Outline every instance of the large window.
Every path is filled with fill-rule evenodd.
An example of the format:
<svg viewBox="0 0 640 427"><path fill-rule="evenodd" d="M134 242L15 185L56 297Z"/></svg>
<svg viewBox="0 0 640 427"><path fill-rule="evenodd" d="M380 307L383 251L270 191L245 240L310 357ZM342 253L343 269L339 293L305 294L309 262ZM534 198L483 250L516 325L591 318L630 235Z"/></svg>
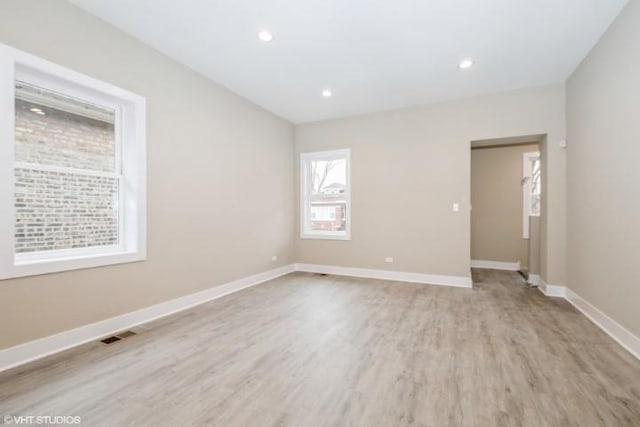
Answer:
<svg viewBox="0 0 640 427"><path fill-rule="evenodd" d="M0 186L0 279L140 260L145 258L145 167L144 98L7 47L0 45L0 135L3 142L0 147L0 172L2 179Z"/></svg>
<svg viewBox="0 0 640 427"><path fill-rule="evenodd" d="M323 152L305 153L301 155L301 238L350 239L350 185L349 180L350 150L340 150Z"/></svg>

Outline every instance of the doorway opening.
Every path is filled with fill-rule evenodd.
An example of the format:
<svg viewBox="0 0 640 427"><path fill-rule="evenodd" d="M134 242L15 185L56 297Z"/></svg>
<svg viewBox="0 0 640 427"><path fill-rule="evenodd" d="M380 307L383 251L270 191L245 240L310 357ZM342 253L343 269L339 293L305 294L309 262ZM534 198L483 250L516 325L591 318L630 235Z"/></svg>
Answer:
<svg viewBox="0 0 640 427"><path fill-rule="evenodd" d="M545 135L530 135L516 137L471 141L471 268L478 268L516 271L521 274L527 283L537 286L540 275L540 222L542 214L543 168L541 150Z"/></svg>

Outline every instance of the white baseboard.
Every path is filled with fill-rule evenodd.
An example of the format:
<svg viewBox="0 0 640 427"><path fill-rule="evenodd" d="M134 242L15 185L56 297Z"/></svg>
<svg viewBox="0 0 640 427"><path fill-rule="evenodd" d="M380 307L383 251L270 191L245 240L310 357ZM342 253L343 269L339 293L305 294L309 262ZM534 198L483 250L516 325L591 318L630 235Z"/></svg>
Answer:
<svg viewBox="0 0 640 427"><path fill-rule="evenodd" d="M640 360L640 339L625 328L571 290L567 288L565 298L577 309L618 343L631 353Z"/></svg>
<svg viewBox="0 0 640 427"><path fill-rule="evenodd" d="M339 275L345 276L389 280L427 284L471 288L472 286L472 281L471 277L459 276L437 275L372 269L310 264L301 264L299 263L294 265L296 271Z"/></svg>
<svg viewBox="0 0 640 427"><path fill-rule="evenodd" d="M541 279L539 275L535 274L529 274L528 277L527 282L532 285L537 286L540 284Z"/></svg>
<svg viewBox="0 0 640 427"><path fill-rule="evenodd" d="M357 277L471 288L473 283L470 277L437 275L311 264L292 264L254 275L186 296L84 326L5 349L0 351L0 372L87 343L196 306L252 286L268 281L295 271L330 274ZM562 297L566 299L594 323L640 360L640 339L569 289L561 286L550 285L539 278L539 289L547 296Z"/></svg>
<svg viewBox="0 0 640 427"><path fill-rule="evenodd" d="M104 320L5 349L0 351L0 372L4 371L89 342L98 340L108 336L190 308L295 271L301 271L412 282L464 287L470 288L472 284L471 278L467 277L446 276L388 271L303 264L292 264L254 275L169 301Z"/></svg>
<svg viewBox="0 0 640 427"><path fill-rule="evenodd" d="M88 342L95 341L114 334L157 319L179 312L241 290L287 274L294 271L294 263L285 266L237 280L199 292L118 316L39 339L5 349L0 351L0 372L80 345Z"/></svg>
<svg viewBox="0 0 640 427"><path fill-rule="evenodd" d="M498 270L515 271L519 271L521 267L520 262L506 262L483 260L471 260L471 268L491 269Z"/></svg>
<svg viewBox="0 0 640 427"><path fill-rule="evenodd" d="M542 293L547 296L564 298L592 322L606 333L613 339L637 358L640 359L640 339L587 301L568 288L562 286L550 285L543 280L539 279L539 288Z"/></svg>
<svg viewBox="0 0 640 427"><path fill-rule="evenodd" d="M546 296L553 297L557 297L566 298L566 288L562 286L552 285L547 283L541 278L539 278L538 283L538 289Z"/></svg>

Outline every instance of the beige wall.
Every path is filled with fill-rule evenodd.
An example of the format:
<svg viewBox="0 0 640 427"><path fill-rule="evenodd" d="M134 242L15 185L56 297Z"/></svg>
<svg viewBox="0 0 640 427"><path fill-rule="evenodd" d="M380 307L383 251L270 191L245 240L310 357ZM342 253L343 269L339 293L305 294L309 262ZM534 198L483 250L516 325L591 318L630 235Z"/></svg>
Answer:
<svg viewBox="0 0 640 427"><path fill-rule="evenodd" d="M522 194L523 154L529 152L538 152L538 144L485 148L476 148L471 150L471 203L473 207L471 214L471 258L475 260L484 260L504 262L520 262L522 268L527 270L529 262L529 240L522 237L523 223L523 201Z"/></svg>
<svg viewBox="0 0 640 427"><path fill-rule="evenodd" d="M567 83L568 152L568 285L572 290L640 337L640 189L640 2L632 0Z"/></svg>
<svg viewBox="0 0 640 427"><path fill-rule="evenodd" d="M59 0L3 0L0 4L0 42L18 48L147 97L148 143L148 262L74 271L0 282L0 349L181 296L292 262L294 197L293 126L195 73L66 2ZM278 255L278 262L271 262L272 255Z"/></svg>
<svg viewBox="0 0 640 427"><path fill-rule="evenodd" d="M175 298L294 261L468 277L470 253L470 140L548 133L548 144L542 147L549 181L543 206L546 216L543 226L542 275L549 283L564 285L565 257L565 154L556 144L565 135L564 85L555 85L521 90L436 105L297 126L295 151L293 126L184 67L64 1L8 0L0 1L0 41L148 97L148 262L83 270L0 282L0 349ZM294 192L299 188L294 176L300 152L352 147L353 225L351 241L299 240ZM451 212L453 202L461 203L461 213ZM383 263L386 256L394 256L394 264ZM278 255L278 262L271 262L271 255Z"/></svg>
<svg viewBox="0 0 640 427"><path fill-rule="evenodd" d="M565 97L563 84L526 89L429 106L411 108L351 118L300 125L296 127L296 153L344 148L352 148L352 241L341 241L296 239L297 262L459 276L469 276L470 246L470 142L476 140L548 133L547 173L549 184L543 206L546 216L543 228L545 249L541 251L546 260L542 267L542 275L549 283L564 285L565 152L557 145L565 136ZM454 202L461 203L461 212L451 212ZM394 264L384 263L386 256L394 257Z"/></svg>

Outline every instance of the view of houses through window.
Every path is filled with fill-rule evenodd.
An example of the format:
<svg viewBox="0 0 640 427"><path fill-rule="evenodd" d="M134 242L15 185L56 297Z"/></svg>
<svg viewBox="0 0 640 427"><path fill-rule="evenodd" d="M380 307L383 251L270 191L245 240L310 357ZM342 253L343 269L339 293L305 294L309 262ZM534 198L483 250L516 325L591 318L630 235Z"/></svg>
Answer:
<svg viewBox="0 0 640 427"><path fill-rule="evenodd" d="M304 237L349 238L349 184L348 180L349 160L349 150L337 150L333 151L303 154L301 158L302 196L302 233Z"/></svg>
<svg viewBox="0 0 640 427"><path fill-rule="evenodd" d="M311 167L312 183L310 221L311 230L344 231L346 223L346 176L345 159L335 159L333 160L317 160L311 162Z"/></svg>

